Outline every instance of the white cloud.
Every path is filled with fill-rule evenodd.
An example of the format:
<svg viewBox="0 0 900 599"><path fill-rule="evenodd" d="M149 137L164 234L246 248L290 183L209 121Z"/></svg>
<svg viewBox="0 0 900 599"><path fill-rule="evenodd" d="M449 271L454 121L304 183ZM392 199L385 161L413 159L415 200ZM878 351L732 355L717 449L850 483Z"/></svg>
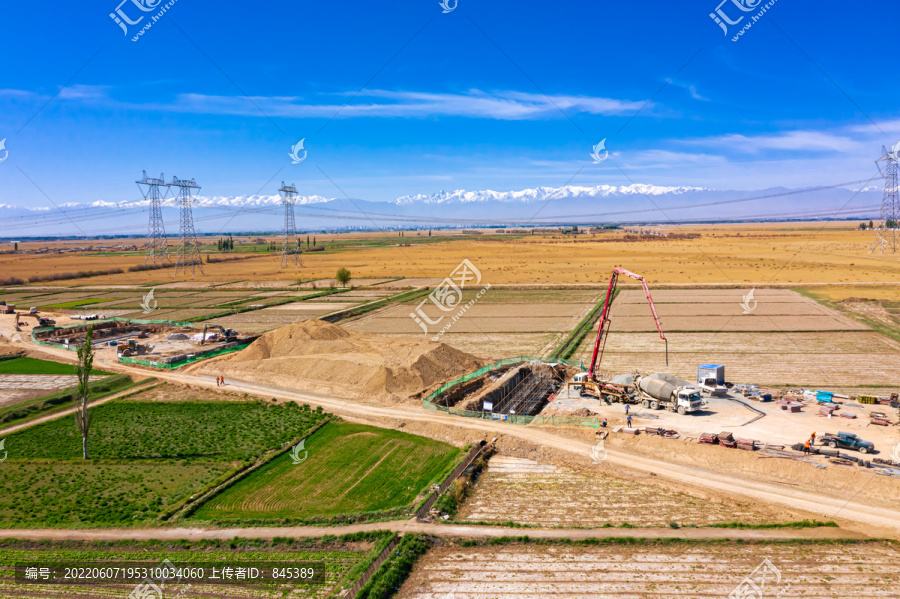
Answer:
<svg viewBox="0 0 900 599"><path fill-rule="evenodd" d="M846 153L855 152L865 149L866 145L861 141L848 136L820 131L801 130L780 133L751 136L740 134L731 134L715 137L685 141L681 143L727 148L737 152L754 154L767 150L827 151Z"/></svg>
<svg viewBox="0 0 900 599"><path fill-rule="evenodd" d="M324 118L387 117L420 118L438 116L452 116L514 120L564 118L563 110L566 114L624 115L636 111L644 106L644 102L590 96L568 95L546 95L511 91L483 92L475 89L465 93L438 93L407 91L368 90L358 95L348 93L336 94L338 101L325 99L320 103L293 96L220 96L190 93L178 95L173 103L127 104L129 108L173 111L207 114L218 114L299 118L319 117Z"/></svg>
<svg viewBox="0 0 900 599"><path fill-rule="evenodd" d="M630 163L644 167L654 166L667 167L677 167L691 165L703 165L722 164L727 162L726 157L707 153L695 153L671 151L658 149L652 149L622 156Z"/></svg>
<svg viewBox="0 0 900 599"><path fill-rule="evenodd" d="M78 84L62 88L57 96L62 99L103 99L108 97L108 86L96 85L84 85Z"/></svg>

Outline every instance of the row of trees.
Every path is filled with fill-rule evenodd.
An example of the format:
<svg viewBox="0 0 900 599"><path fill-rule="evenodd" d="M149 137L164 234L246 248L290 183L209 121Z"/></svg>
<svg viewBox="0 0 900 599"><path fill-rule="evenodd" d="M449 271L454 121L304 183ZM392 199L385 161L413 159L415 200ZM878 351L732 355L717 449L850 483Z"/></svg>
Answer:
<svg viewBox="0 0 900 599"><path fill-rule="evenodd" d="M885 219L885 228L889 229L893 229L900 228L898 225L898 221L894 219ZM862 230L871 229L875 228L874 224L871 219L868 224L864 223L860 223L859 228Z"/></svg>
<svg viewBox="0 0 900 599"><path fill-rule="evenodd" d="M230 251L234 249L234 242L233 237L229 236L228 238L220 239L217 242L217 249L220 251Z"/></svg>

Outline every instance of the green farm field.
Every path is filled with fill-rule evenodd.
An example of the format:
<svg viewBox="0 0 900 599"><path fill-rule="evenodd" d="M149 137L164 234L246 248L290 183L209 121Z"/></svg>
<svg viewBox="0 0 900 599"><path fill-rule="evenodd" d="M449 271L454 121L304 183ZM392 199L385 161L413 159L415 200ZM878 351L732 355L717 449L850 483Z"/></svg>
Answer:
<svg viewBox="0 0 900 599"><path fill-rule="evenodd" d="M211 575L211 567L253 565L259 568L304 565L315 569L315 581L294 580L251 584L203 584L196 581L169 580L163 588L164 596L185 599L268 597L327 597L351 585L393 535L381 531L335 537L264 540L235 538L227 541L117 541L113 542L0 540L0 598L15 597L69 598L127 597L144 579L86 584L48 584L41 581L24 582L16 581L13 563L34 563L54 569L62 576L66 567L116 564L150 568L166 563L177 568L205 568L207 577ZM161 596L150 593L147 597Z"/></svg>
<svg viewBox="0 0 900 599"><path fill-rule="evenodd" d="M4 438L8 458L0 466L0 527L137 525L151 522L182 504L188 498L226 480L244 466L302 436L329 415L293 404L269 405L258 402L173 401L161 402L125 400L113 402L94 408L88 444L89 460L81 459L81 438L71 418L62 418L34 426Z"/></svg>
<svg viewBox="0 0 900 599"><path fill-rule="evenodd" d="M92 298L94 299L85 298L83 299L48 305L38 306L42 310L75 309L105 302L110 301L110 299L102 298Z"/></svg>
<svg viewBox="0 0 900 599"><path fill-rule="evenodd" d="M103 460L145 459L210 460L228 462L254 459L300 436L326 416L295 404L267 405L260 402L226 402L202 401L174 402L146 402L130 400L107 403L94 409L89 442L89 457ZM78 459L81 455L81 435L70 419L59 419L32 427L6 438L11 458L40 459Z"/></svg>
<svg viewBox="0 0 900 599"><path fill-rule="evenodd" d="M293 518L297 519L328 518L364 513L375 513L409 506L421 492L461 456L461 449L425 438L391 430L341 422L332 422L321 428L304 443L308 458L295 466L289 454L285 454L209 500L193 515L198 520L222 521Z"/></svg>
<svg viewBox="0 0 900 599"><path fill-rule="evenodd" d="M44 374L49 375L76 375L75 367L71 364L57 362L26 357L12 358L14 359L0 361L0 375L9 374L38 375ZM91 376L99 376L108 375L112 373L96 369L91 370Z"/></svg>
<svg viewBox="0 0 900 599"><path fill-rule="evenodd" d="M69 460L63 461L41 460L16 460L9 458L0 469L0 526L6 528L37 527L74 527L141 524L152 521L167 507L199 491L207 484L234 470L234 466L227 463L186 463L139 460L120 462ZM67 418L66 422L74 426L74 422Z"/></svg>

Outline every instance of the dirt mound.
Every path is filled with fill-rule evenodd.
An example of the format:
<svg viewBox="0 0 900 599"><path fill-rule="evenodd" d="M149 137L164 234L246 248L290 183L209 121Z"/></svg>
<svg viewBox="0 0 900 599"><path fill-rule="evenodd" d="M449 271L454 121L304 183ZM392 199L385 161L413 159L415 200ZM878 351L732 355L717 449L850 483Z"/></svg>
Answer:
<svg viewBox="0 0 900 599"><path fill-rule="evenodd" d="M361 333L319 320L314 319L285 326L265 334L241 352L195 367L192 371L211 376L223 375L229 378L321 395L396 403L419 397L423 392L476 369L485 364L485 360L443 344L419 338L400 338Z"/></svg>
<svg viewBox="0 0 900 599"><path fill-rule="evenodd" d="M23 351L25 349L20 345L11 343L9 339L2 335L0 335L0 355L16 354Z"/></svg>
<svg viewBox="0 0 900 599"><path fill-rule="evenodd" d="M572 416L581 417L595 417L598 415L587 408L580 408L571 413Z"/></svg>

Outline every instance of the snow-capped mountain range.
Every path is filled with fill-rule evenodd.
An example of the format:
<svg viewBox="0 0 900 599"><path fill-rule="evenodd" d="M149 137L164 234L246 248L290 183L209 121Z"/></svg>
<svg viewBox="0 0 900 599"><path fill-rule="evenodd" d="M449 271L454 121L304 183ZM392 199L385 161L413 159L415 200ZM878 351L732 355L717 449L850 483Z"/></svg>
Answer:
<svg viewBox="0 0 900 599"><path fill-rule="evenodd" d="M554 187L542 187L517 191L500 192L489 190L475 191L457 190L450 192L443 191L428 195L422 194L402 196L396 199L395 203L399 205L419 203L428 204L436 204L460 202L484 202L488 201L511 202L535 202L571 198L600 198L613 196L644 195L652 196L671 195L679 195L694 191L707 191L702 187L669 187L644 184L634 184L627 186L619 186L601 185L593 187L572 186Z"/></svg>
<svg viewBox="0 0 900 599"><path fill-rule="evenodd" d="M350 228L422 228L446 226L473 227L496 225L535 225L620 223L625 224L706 222L737 220L780 220L820 218L878 218L881 199L881 187L797 189L775 188L747 191L722 190L698 187L635 184L627 186L582 186L542 187L512 191L460 190L403 196L388 202L380 202L313 195L297 197L296 220L298 231ZM100 200L88 203L69 203L56 207L21 208L0 202L0 219L6 239L43 235L95 235L99 233L139 234L147 227L147 200L115 202ZM232 231L280 231L282 224L281 198L277 195L247 196L195 196L193 212L197 233L220 233ZM177 198L163 200L163 213L167 231L177 231L179 223Z"/></svg>
<svg viewBox="0 0 900 599"><path fill-rule="evenodd" d="M280 196L233 196L229 197L221 196L209 197L198 195L193 197L193 205L198 208L211 207L252 207L272 205L280 205L282 200ZM61 208L79 208L84 207L107 208L136 208L148 206L150 200L144 200L113 202L99 200L91 203L77 203L73 202L60 204ZM328 202L334 199L313 195L311 196L299 196L295 199L297 205L311 204ZM178 198L170 197L161 201L164 207L178 207ZM0 203L0 208L12 206ZM36 208L32 210L39 210L47 208Z"/></svg>

